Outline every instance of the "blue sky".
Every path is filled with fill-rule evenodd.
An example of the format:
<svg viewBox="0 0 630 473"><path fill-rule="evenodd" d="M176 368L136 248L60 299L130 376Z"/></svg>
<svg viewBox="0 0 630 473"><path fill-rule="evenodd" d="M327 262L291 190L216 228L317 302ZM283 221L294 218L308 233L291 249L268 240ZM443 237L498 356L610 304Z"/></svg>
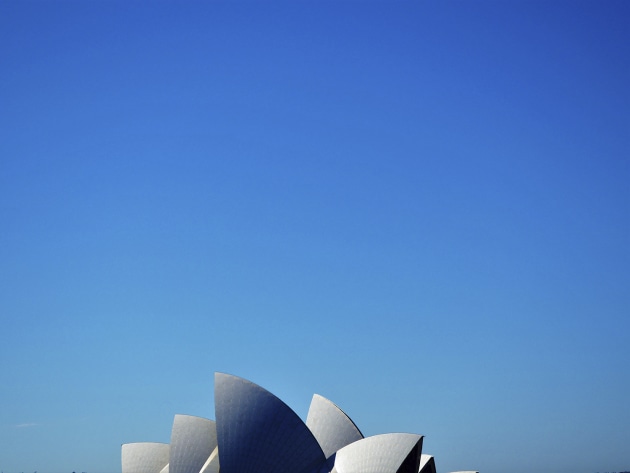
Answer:
<svg viewBox="0 0 630 473"><path fill-rule="evenodd" d="M168 441L175 413L213 417L213 371L222 371L248 378L275 393L304 418L313 392L325 395L343 408L366 435L399 431L425 434L424 452L435 455L438 473L471 468L486 473L543 471L585 473L630 470L630 342L630 55L630 5L626 2L176 2L91 2L1 1L0 6L0 334L0 468L3 473L119 473L121 442Z"/></svg>

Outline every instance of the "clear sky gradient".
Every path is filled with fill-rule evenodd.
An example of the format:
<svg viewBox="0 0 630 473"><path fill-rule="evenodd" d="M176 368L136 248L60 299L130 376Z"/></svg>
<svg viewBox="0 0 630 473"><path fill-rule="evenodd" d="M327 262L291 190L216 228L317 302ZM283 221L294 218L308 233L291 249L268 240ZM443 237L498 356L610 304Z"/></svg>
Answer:
<svg viewBox="0 0 630 473"><path fill-rule="evenodd" d="M248 378L275 393L304 418L313 392L325 395L344 409L366 435L398 431L425 434L424 452L435 455L438 473L473 468L485 473L524 472L589 473L630 469L630 2L589 1L224 2L2 1L0 7L0 467L3 473L119 473L121 443L169 440L173 416L178 413L214 418L213 371L222 371Z"/></svg>

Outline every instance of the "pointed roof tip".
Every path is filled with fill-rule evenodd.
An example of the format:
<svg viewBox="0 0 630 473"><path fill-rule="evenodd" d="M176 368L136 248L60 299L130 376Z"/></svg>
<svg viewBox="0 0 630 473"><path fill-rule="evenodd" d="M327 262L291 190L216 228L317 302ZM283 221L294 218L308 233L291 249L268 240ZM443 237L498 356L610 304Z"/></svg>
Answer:
<svg viewBox="0 0 630 473"><path fill-rule="evenodd" d="M235 376L233 375L228 373L216 371L215 373L214 371L214 378L215 380L218 378L228 376Z"/></svg>
<svg viewBox="0 0 630 473"><path fill-rule="evenodd" d="M327 458L340 449L354 442L364 438L364 436L358 427L350 417L337 405L329 399L319 394L314 394L307 415L306 424L313 434L319 443Z"/></svg>
<svg viewBox="0 0 630 473"><path fill-rule="evenodd" d="M420 462L418 470L419 473L436 473L435 461L432 455L425 454L421 454L420 458Z"/></svg>
<svg viewBox="0 0 630 473"><path fill-rule="evenodd" d="M176 418L190 418L202 420L211 422L215 422L215 420L208 418L200 416L188 414L175 414L174 416L174 420Z"/></svg>
<svg viewBox="0 0 630 473"><path fill-rule="evenodd" d="M242 383L251 385L256 386L268 392L270 392L256 383L250 380L233 374L222 372L214 372L214 389L216 394L218 386L222 383L229 382L230 380L234 381L238 381Z"/></svg>
<svg viewBox="0 0 630 473"><path fill-rule="evenodd" d="M333 406L349 420L354 427L361 436L361 438L365 438L356 424L348 414L338 405L334 402L328 398L319 394L315 393L312 398L311 403L311 407L314 402L325 402Z"/></svg>
<svg viewBox="0 0 630 473"><path fill-rule="evenodd" d="M237 378L246 380L245 378L235 375L231 373L220 371L215 371L214 374L215 378L219 376L225 376Z"/></svg>
<svg viewBox="0 0 630 473"><path fill-rule="evenodd" d="M325 457L316 439L306 425L290 407L274 394L259 385L241 377L217 372L215 376L215 416L217 420L217 435L221 473L237 473L245 471L257 471L261 473L288 473L303 471L325 461ZM265 436L261 429L261 425L265 426ZM251 417L255 409L257 418ZM241 453L248 452L246 456Z"/></svg>

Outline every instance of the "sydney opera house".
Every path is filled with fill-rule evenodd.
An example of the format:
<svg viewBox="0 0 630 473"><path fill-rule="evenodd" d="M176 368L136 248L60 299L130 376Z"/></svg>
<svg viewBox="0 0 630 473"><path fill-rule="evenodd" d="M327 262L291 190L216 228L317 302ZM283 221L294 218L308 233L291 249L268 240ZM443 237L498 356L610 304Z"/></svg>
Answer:
<svg viewBox="0 0 630 473"><path fill-rule="evenodd" d="M122 473L436 473L434 457L422 453L423 435L407 433L392 433L365 437L351 419L337 406L322 396L314 395L305 422L280 399L256 384L232 375L215 373L215 421L189 415L175 415L170 444L158 443L130 443L122 445Z"/></svg>

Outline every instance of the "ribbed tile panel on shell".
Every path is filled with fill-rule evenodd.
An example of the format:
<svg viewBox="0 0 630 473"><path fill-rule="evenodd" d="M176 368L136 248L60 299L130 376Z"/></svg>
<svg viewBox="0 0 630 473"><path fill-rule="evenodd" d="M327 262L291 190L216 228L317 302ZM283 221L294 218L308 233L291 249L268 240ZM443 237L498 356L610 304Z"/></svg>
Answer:
<svg viewBox="0 0 630 473"><path fill-rule="evenodd" d="M423 436L414 434L398 433L393 433L368 437L353 443L341 449L330 459L334 461L333 473L406 473L410 471L417 472L419 467Z"/></svg>
<svg viewBox="0 0 630 473"><path fill-rule="evenodd" d="M350 418L337 406L334 403L322 396L315 394L312 399L307 417L306 424L314 435L327 458L340 449L354 442L363 438L362 434Z"/></svg>
<svg viewBox="0 0 630 473"><path fill-rule="evenodd" d="M199 473L219 473L220 469L218 453L218 448L215 448L212 453L207 460L202 468Z"/></svg>
<svg viewBox="0 0 630 473"><path fill-rule="evenodd" d="M140 442L134 443L123 444L121 448L122 473L160 473L163 468L169 463L169 444L148 442Z"/></svg>
<svg viewBox="0 0 630 473"><path fill-rule="evenodd" d="M171 436L170 460L169 465L169 473L199 473L202 468L214 449L217 445L215 422L211 420L200 417L185 415L176 415L174 419Z"/></svg>
<svg viewBox="0 0 630 473"><path fill-rule="evenodd" d="M325 461L324 455L316 439L301 419L282 401L261 387L247 380L223 373L215 373L215 409L220 467L221 473L306 473Z"/></svg>

